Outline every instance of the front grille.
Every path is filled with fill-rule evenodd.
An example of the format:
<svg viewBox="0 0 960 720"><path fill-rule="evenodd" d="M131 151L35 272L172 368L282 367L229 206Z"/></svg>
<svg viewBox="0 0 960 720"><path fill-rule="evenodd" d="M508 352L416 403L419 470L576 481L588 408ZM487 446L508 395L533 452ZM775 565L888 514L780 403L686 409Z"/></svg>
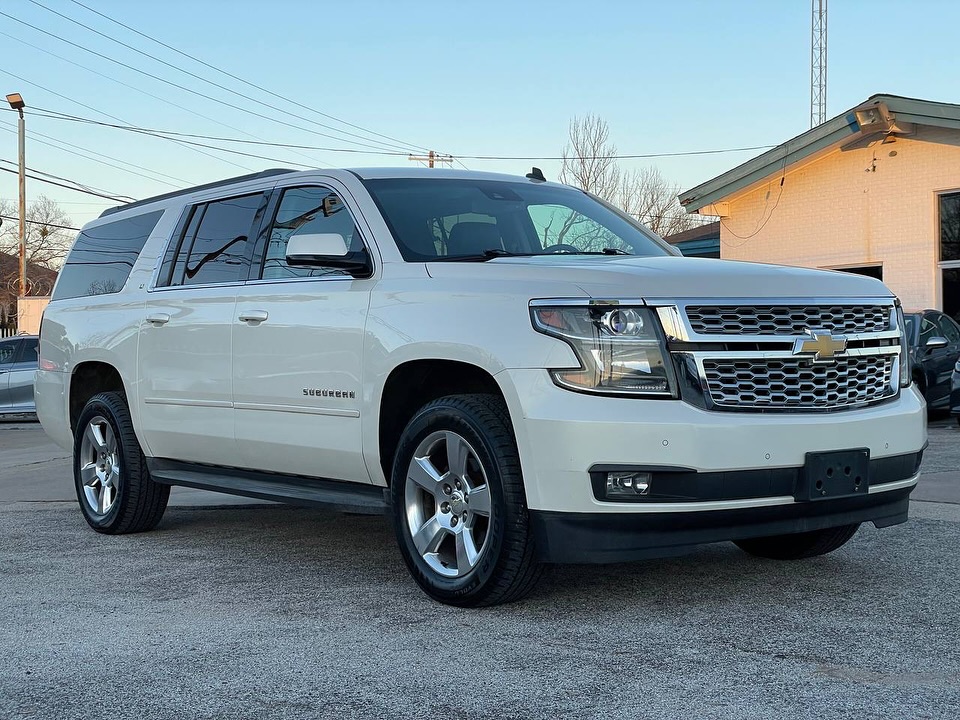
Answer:
<svg viewBox="0 0 960 720"><path fill-rule="evenodd" d="M890 330L891 307L882 305L822 306L782 305L752 306L728 305L700 305L686 307L686 313L693 332L700 335L803 335L808 329L827 330L835 334L849 334L879 332Z"/></svg>
<svg viewBox="0 0 960 720"><path fill-rule="evenodd" d="M866 404L894 394L892 379L895 355L870 356L838 358L835 362L818 364L808 359L703 359L703 367L709 394L715 406L731 408L788 408L830 409Z"/></svg>

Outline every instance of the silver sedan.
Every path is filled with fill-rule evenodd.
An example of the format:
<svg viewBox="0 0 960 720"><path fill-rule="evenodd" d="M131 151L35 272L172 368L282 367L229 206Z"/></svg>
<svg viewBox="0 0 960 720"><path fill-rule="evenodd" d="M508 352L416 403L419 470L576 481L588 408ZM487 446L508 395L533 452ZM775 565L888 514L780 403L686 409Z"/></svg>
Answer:
<svg viewBox="0 0 960 720"><path fill-rule="evenodd" d="M34 398L34 378L38 363L38 336L22 335L0 340L0 416L12 414L36 413Z"/></svg>

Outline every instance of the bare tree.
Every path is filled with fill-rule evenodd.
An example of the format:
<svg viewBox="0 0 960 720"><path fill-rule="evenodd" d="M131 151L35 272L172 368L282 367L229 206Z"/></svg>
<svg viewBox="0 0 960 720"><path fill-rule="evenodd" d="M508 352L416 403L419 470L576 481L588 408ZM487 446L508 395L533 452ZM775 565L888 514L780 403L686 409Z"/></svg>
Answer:
<svg viewBox="0 0 960 720"><path fill-rule="evenodd" d="M606 122L595 115L572 118L569 128L569 140L562 153L563 160L560 175L560 181L590 192L618 207L662 236L668 235L699 226L704 220L686 213L677 200L675 190L655 166L625 172L616 161L617 147L609 140L609 128Z"/></svg>
<svg viewBox="0 0 960 720"><path fill-rule="evenodd" d="M59 226L71 226L71 220L55 201L45 196L41 196L28 207L26 215L26 259L28 263L56 270L60 269L75 234L73 231L65 230ZM5 220L0 228L0 251L19 257L19 237L18 222L14 220ZM11 201L0 201L0 214L8 218L16 217L17 211L16 207Z"/></svg>

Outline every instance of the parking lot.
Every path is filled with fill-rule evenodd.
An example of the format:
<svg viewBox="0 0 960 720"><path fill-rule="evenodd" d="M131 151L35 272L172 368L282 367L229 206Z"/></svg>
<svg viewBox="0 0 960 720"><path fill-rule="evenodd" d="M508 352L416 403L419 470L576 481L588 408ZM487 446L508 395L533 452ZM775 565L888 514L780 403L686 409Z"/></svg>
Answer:
<svg viewBox="0 0 960 720"><path fill-rule="evenodd" d="M789 564L750 558L730 544L708 546L684 557L626 565L553 567L528 601L475 611L433 604L408 579L386 519L280 506L179 490L157 531L113 538L92 533L74 505L68 458L31 423L0 423L0 573L4 611L0 626L0 718L281 718L346 717L536 718L572 717L753 718L956 718L960 712L960 602L960 430L954 420L933 421L922 483L914 495L909 523L880 531L864 526L850 543L830 556Z"/></svg>

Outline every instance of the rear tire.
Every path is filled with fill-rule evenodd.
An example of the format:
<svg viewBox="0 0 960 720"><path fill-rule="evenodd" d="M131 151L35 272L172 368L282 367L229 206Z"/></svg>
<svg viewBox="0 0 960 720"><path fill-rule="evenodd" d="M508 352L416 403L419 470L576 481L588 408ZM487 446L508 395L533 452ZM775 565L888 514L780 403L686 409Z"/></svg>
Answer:
<svg viewBox="0 0 960 720"><path fill-rule="evenodd" d="M747 539L735 541L736 545L749 554L760 557L781 560L795 560L823 555L838 549L852 538L859 527L859 523L802 533Z"/></svg>
<svg viewBox="0 0 960 720"><path fill-rule="evenodd" d="M81 510L88 524L96 531L107 534L121 534L145 531L154 528L163 516L171 487L154 482L150 477L142 450L136 437L125 397L116 391L96 394L87 402L77 422L74 440L74 474L76 491Z"/></svg>
<svg viewBox="0 0 960 720"><path fill-rule="evenodd" d="M403 431L394 460L391 489L394 523L400 551L414 579L427 594L439 602L462 607L473 607L513 602L530 593L542 570L535 556L518 453L508 413L502 400L490 394L451 395L432 401L418 411Z"/></svg>

